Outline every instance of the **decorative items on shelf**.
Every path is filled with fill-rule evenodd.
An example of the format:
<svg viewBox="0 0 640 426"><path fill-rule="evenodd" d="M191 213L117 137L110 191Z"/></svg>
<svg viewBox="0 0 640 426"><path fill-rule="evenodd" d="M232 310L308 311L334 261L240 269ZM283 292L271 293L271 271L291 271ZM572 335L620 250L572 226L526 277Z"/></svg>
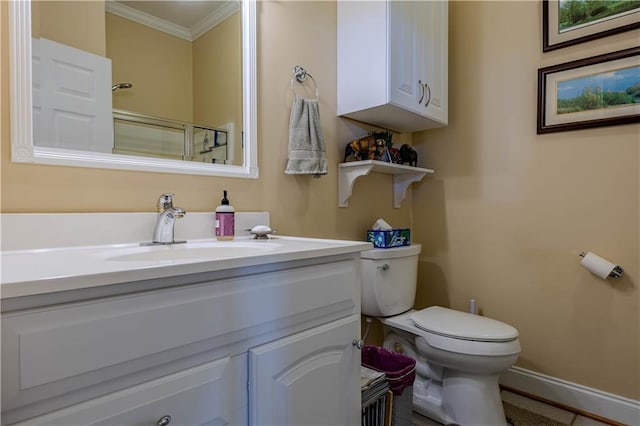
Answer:
<svg viewBox="0 0 640 426"><path fill-rule="evenodd" d="M345 149L345 153L344 162L348 162L366 160L371 160L390 161L386 159L388 155L387 151L391 146L392 133L388 131L382 132L374 132L369 133L368 135L352 141L348 143Z"/></svg>
<svg viewBox="0 0 640 426"><path fill-rule="evenodd" d="M344 163L348 162L368 160L376 160L396 164L407 164L411 166L417 167L417 152L410 146L404 143L400 149L394 148L392 140L393 134L389 131L371 131L368 135L349 142L345 148Z"/></svg>
<svg viewBox="0 0 640 426"><path fill-rule="evenodd" d="M406 144L403 144L400 149L400 156L401 164L407 164L411 166L417 167L417 152L410 146Z"/></svg>
<svg viewBox="0 0 640 426"><path fill-rule="evenodd" d="M394 147L389 147L387 151L388 151L389 155L389 160L384 160L390 162L394 164L403 164L403 163L401 159L401 154L399 149Z"/></svg>

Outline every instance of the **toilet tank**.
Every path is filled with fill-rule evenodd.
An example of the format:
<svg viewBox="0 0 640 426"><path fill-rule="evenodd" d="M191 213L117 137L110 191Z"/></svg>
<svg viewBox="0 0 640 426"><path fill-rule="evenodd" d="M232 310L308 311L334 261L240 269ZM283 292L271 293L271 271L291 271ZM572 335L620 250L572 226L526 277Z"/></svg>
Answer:
<svg viewBox="0 0 640 426"><path fill-rule="evenodd" d="M386 249L374 249L361 252L362 279L361 294L361 311L363 315L375 317L384 317L396 315L412 308L414 304L416 291L418 256L421 251L421 244L413 244L408 246Z"/></svg>

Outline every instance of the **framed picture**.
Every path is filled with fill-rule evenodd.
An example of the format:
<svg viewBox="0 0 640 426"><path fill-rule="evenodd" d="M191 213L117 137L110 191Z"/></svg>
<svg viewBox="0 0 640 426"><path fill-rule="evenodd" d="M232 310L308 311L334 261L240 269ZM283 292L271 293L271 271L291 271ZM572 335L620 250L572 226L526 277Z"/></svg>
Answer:
<svg viewBox="0 0 640 426"><path fill-rule="evenodd" d="M538 105L537 134L640 122L640 46L629 49L539 69L538 74Z"/></svg>
<svg viewBox="0 0 640 426"><path fill-rule="evenodd" d="M543 51L545 52L577 44L637 28L640 28L640 0L543 0Z"/></svg>

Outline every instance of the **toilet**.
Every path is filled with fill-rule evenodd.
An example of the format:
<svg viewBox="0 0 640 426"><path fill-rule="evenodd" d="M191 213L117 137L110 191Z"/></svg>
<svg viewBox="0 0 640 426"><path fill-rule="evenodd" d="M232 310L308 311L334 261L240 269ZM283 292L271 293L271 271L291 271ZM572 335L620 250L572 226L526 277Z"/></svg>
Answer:
<svg viewBox="0 0 640 426"><path fill-rule="evenodd" d="M421 251L421 244L386 249L375 249L361 252L362 276L362 315L379 318L384 326L384 347L399 352L416 359L416 378L413 388L413 406L414 410L443 424L476 425L506 425L498 384L499 375L515 363L521 350L517 331L514 327L496 320L438 306L434 306L419 310L412 310L416 292L418 257Z"/></svg>

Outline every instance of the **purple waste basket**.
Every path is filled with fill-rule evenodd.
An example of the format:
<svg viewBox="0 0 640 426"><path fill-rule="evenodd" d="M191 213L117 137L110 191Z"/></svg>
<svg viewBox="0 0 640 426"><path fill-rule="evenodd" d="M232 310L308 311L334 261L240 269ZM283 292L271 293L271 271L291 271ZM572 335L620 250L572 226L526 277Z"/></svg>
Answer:
<svg viewBox="0 0 640 426"><path fill-rule="evenodd" d="M391 422L392 426L404 426L412 424L413 398L413 385L416 375L416 360L403 354L389 350L385 348L371 345L365 345L362 349L362 365L372 369L385 373L389 384L389 388L393 394L393 400L391 418ZM407 392L402 393L407 388Z"/></svg>
<svg viewBox="0 0 640 426"><path fill-rule="evenodd" d="M377 371L383 372L386 374L390 389L395 396L400 396L405 388L413 385L415 378L416 361L408 356L392 351L385 348L371 345L365 345L362 349L362 365Z"/></svg>

